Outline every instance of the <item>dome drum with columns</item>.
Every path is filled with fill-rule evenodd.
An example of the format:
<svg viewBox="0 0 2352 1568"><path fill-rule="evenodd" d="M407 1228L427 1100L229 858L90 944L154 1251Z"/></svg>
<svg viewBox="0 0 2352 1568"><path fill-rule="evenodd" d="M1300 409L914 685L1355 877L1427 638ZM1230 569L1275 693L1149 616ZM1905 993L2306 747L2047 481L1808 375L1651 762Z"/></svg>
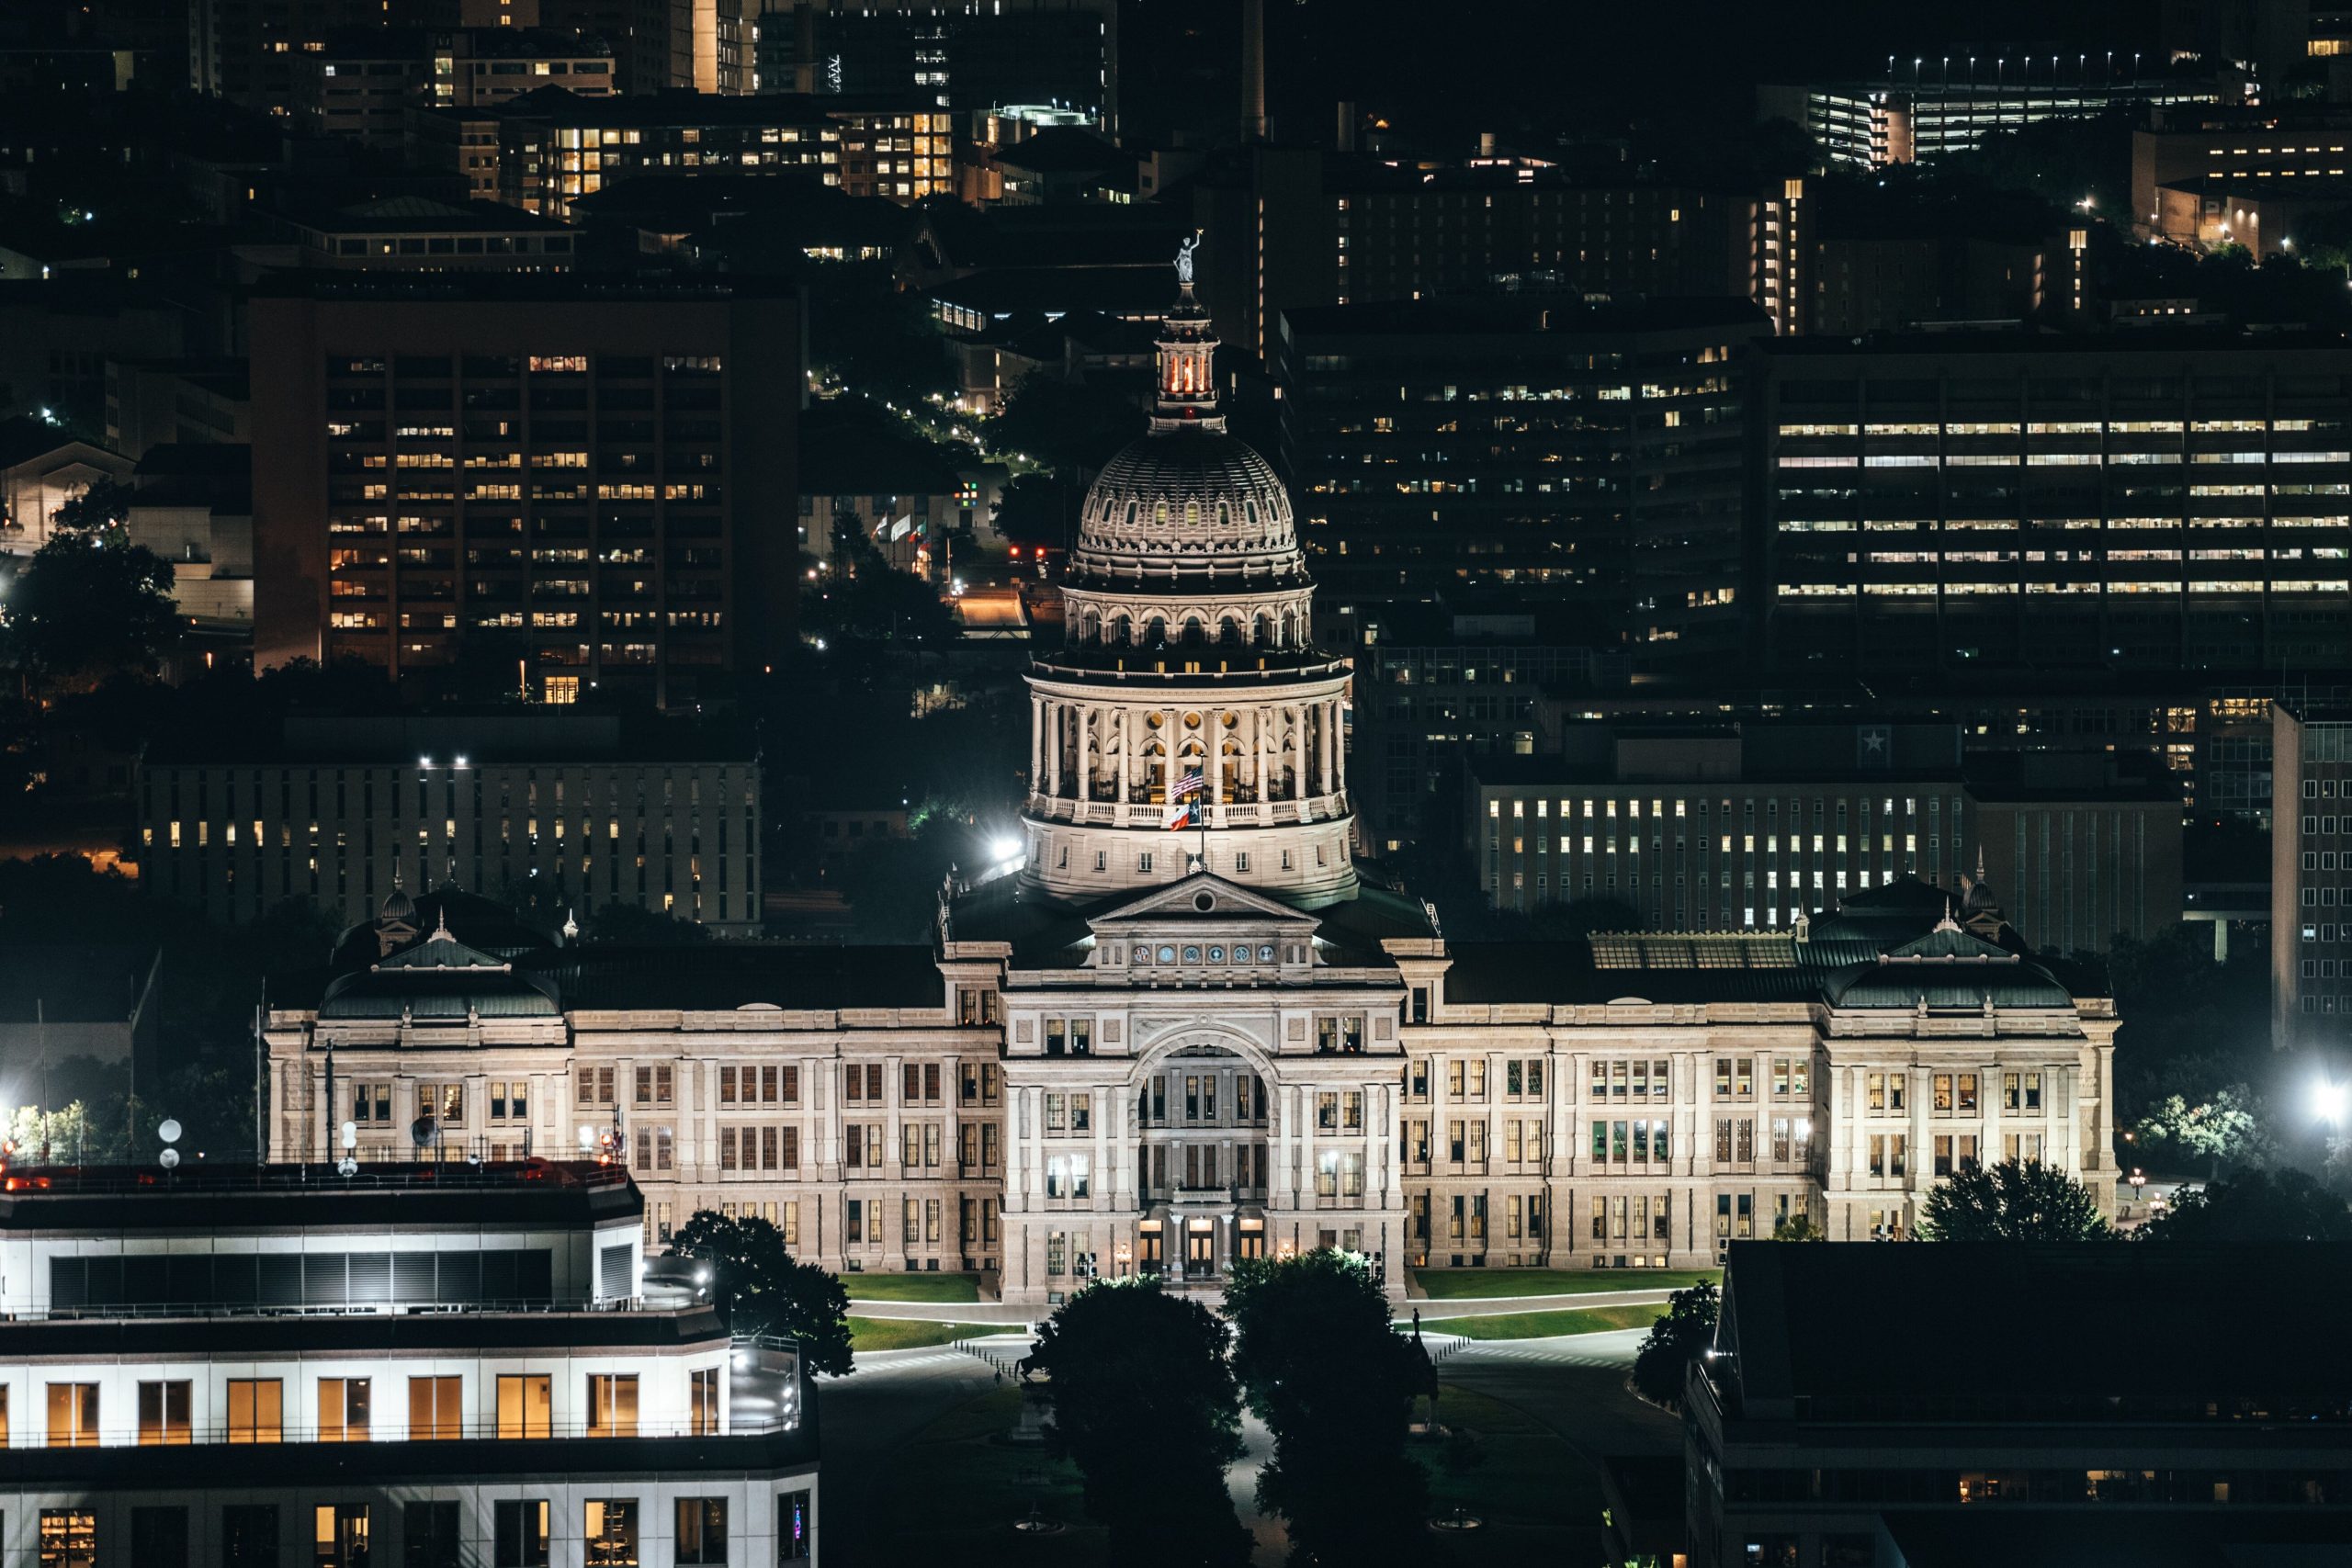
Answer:
<svg viewBox="0 0 2352 1568"><path fill-rule="evenodd" d="M1064 586L1066 647L1032 669L1033 739L1024 882L1055 897L1082 899L1179 879L1199 869L1308 905L1347 897L1356 886L1343 738L1347 666L1311 646L1311 588L1285 489L1261 456L1227 432L1214 381L1215 334L1187 280L1159 334L1158 397L1148 433L1112 458L1090 491ZM1169 817L1190 801L1200 810L1181 833L1164 830ZM1176 787L1197 772L1199 790Z"/></svg>

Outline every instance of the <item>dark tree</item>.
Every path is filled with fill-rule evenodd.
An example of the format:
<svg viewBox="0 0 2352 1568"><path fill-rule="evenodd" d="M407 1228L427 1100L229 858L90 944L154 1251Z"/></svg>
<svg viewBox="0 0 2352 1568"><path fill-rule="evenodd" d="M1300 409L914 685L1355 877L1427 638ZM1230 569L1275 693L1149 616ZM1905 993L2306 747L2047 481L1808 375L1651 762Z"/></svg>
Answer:
<svg viewBox="0 0 2352 1568"><path fill-rule="evenodd" d="M1040 1334L1035 1358L1049 1374L1054 1417L1047 1439L1053 1453L1076 1462L1084 1476L1087 1513L1110 1532L1110 1560L1133 1568L1225 1568L1248 1562L1250 1540L1236 1518L1223 1472L1240 1454L1237 1382L1226 1354L1227 1326L1200 1303L1165 1294L1154 1280L1095 1283L1057 1308Z"/></svg>
<svg viewBox="0 0 2352 1568"><path fill-rule="evenodd" d="M1631 1379L1634 1387L1645 1399L1670 1409L1680 1409L1688 1371L1702 1357L1712 1341L1719 1314L1720 1298L1716 1285L1703 1282L1670 1294L1666 1315L1658 1317L1637 1350Z"/></svg>
<svg viewBox="0 0 2352 1568"><path fill-rule="evenodd" d="M1016 384L999 414L988 423L985 433L990 448L1061 472L1065 478L1087 474L1098 468L1128 442L1142 434L1146 424L1141 409L1095 387L1034 371Z"/></svg>
<svg viewBox="0 0 2352 1568"><path fill-rule="evenodd" d="M153 671L179 636L180 625L172 596L174 569L158 555L113 533L95 535L60 531L31 558L0 603L0 658L39 682L74 678L95 679L118 671Z"/></svg>
<svg viewBox="0 0 2352 1568"><path fill-rule="evenodd" d="M995 530L1012 543L1068 550L1075 546L1086 487L1079 478L1051 471L1037 471L1016 476L1001 491L991 513Z"/></svg>
<svg viewBox="0 0 2352 1568"><path fill-rule="evenodd" d="M2352 1209L2307 1173L2290 1168L2268 1171L2250 1171L2177 1194L2167 1212L2142 1229L2141 1235L2149 1241L2229 1242L2352 1241Z"/></svg>
<svg viewBox="0 0 2352 1568"><path fill-rule="evenodd" d="M708 1259L718 1271L712 1296L729 1327L735 1333L787 1336L797 1340L809 1370L836 1377L853 1371L847 1295L836 1276L815 1265L795 1260L786 1249L781 1231L763 1218L729 1218L704 1209L693 1214L672 1244L678 1252Z"/></svg>
<svg viewBox="0 0 2352 1568"><path fill-rule="evenodd" d="M1427 1474L1405 1451L1410 1401L1425 1385L1426 1365L1416 1344L1393 1330L1386 1297L1363 1258L1326 1248L1282 1260L1246 1260L1236 1266L1225 1308L1238 1330L1234 1363L1252 1405L1274 1435L1274 1456L1260 1474L1258 1500L1286 1520L1294 1563L1351 1567L1419 1562L1427 1505Z"/></svg>
<svg viewBox="0 0 2352 1568"><path fill-rule="evenodd" d="M85 533L120 525L127 518L132 492L129 487L114 479L102 478L93 482L85 490L68 499L52 515L57 529Z"/></svg>
<svg viewBox="0 0 2352 1568"><path fill-rule="evenodd" d="M1969 1166L1932 1188L1923 1204L1918 1231L1928 1239L1945 1241L2082 1241L2109 1236L2107 1220L2084 1185L2061 1168L2041 1163L2007 1160L1989 1168Z"/></svg>

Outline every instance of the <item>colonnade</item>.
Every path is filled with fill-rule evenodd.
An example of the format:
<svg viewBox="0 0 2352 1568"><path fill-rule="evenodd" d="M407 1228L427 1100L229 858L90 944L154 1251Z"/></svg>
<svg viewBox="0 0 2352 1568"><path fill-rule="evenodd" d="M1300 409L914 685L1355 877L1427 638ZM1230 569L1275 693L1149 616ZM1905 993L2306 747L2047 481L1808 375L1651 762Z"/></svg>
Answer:
<svg viewBox="0 0 2352 1568"><path fill-rule="evenodd" d="M1215 806L1306 799L1340 794L1345 788L1345 749L1341 739L1341 703L1337 694L1306 700L1195 707L1088 701L1033 693L1032 792L1042 796L1137 804L1175 805L1171 785L1182 773L1198 767L1209 783L1203 796Z"/></svg>

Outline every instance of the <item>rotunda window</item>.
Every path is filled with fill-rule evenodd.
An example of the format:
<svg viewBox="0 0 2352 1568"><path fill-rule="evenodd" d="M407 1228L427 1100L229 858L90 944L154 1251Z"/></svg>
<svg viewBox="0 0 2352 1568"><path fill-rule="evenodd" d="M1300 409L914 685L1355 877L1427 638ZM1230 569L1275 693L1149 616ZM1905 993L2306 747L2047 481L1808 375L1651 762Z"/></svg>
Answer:
<svg viewBox="0 0 2352 1568"><path fill-rule="evenodd" d="M1231 956L1232 962L1236 964L1245 964L1250 958L1250 948L1245 944L1234 946Z"/></svg>
<svg viewBox="0 0 2352 1568"><path fill-rule="evenodd" d="M1226 954L1223 945L1211 945L1207 950L1207 961L1213 964L1224 962Z"/></svg>
<svg viewBox="0 0 2352 1568"><path fill-rule="evenodd" d="M1185 503L1184 523L1189 527L1198 526L1200 519L1199 502L1195 501L1189 501Z"/></svg>
<svg viewBox="0 0 2352 1568"><path fill-rule="evenodd" d="M1213 895L1204 891L1196 894L1193 900L1193 906L1198 911L1206 912L1214 908L1216 900Z"/></svg>
<svg viewBox="0 0 2352 1568"><path fill-rule="evenodd" d="M1271 944L1261 944L1258 949L1258 955L1260 962L1272 962L1274 955L1274 947Z"/></svg>
<svg viewBox="0 0 2352 1568"><path fill-rule="evenodd" d="M1164 964L1173 963L1176 957L1175 949L1170 945L1160 945L1158 950L1158 962Z"/></svg>
<svg viewBox="0 0 2352 1568"><path fill-rule="evenodd" d="M1201 728L1202 716L1198 712L1188 712L1183 716L1184 728L1190 730L1195 730Z"/></svg>
<svg viewBox="0 0 2352 1568"><path fill-rule="evenodd" d="M1188 964L1199 964L1201 956L1201 949L1196 945L1188 944L1183 949L1183 962Z"/></svg>

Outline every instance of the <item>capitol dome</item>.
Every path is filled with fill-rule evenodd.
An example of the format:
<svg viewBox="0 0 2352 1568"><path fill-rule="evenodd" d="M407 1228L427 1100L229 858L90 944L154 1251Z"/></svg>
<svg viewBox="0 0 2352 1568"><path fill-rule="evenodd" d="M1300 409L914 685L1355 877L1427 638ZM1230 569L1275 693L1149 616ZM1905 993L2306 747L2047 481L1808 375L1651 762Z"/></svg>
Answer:
<svg viewBox="0 0 2352 1568"><path fill-rule="evenodd" d="M1231 581L1266 588L1295 586L1305 572L1287 493L1270 465L1256 450L1226 431L1194 426L1145 435L1123 449L1104 467L1087 494L1070 574L1090 585L1123 586L1192 579Z"/></svg>
<svg viewBox="0 0 2352 1568"><path fill-rule="evenodd" d="M1057 898L1087 899L1208 873L1305 907L1353 897L1356 886L1344 746L1348 666L1313 647L1310 580L1284 488L1264 457L1227 431L1214 378L1215 333L1191 286L1189 241L1177 264L1181 294L1157 335L1158 381L1148 434L1114 456L1088 491L1080 537L1061 584L1066 642L1031 666L1032 736L1023 882Z"/></svg>

